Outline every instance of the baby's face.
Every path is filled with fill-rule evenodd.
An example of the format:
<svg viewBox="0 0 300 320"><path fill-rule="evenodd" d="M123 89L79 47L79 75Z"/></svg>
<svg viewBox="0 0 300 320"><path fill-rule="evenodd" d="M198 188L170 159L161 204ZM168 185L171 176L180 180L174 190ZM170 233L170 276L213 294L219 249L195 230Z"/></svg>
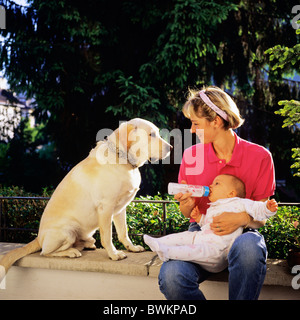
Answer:
<svg viewBox="0 0 300 320"><path fill-rule="evenodd" d="M232 188L231 183L231 178L228 176L224 175L220 175L216 177L213 182L210 186L210 192L208 197L211 202L214 202L220 199L228 198L228 196Z"/></svg>

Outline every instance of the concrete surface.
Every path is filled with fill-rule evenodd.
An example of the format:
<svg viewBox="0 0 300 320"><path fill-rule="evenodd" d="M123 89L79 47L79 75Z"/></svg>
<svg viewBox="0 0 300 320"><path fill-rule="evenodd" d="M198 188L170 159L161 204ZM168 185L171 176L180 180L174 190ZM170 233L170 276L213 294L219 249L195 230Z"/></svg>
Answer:
<svg viewBox="0 0 300 320"><path fill-rule="evenodd" d="M82 251L82 257L74 259L57 257L44 257L36 253L19 260L10 270L6 278L5 289L0 290L0 300L13 299L86 299L90 300L97 299L132 300L161 300L165 297L160 293L157 282L157 277L162 263L153 252L133 253L127 253L128 258L117 262L110 260L104 249L98 249L94 251ZM300 290L294 290L291 285L293 277L290 273L285 261L281 260L268 260L268 270L264 285L259 300L275 300L279 299L294 300L300 300ZM200 288L208 300L228 300L228 294L228 272L222 272L201 284ZM16 247L22 246L23 244L0 243L0 256Z"/></svg>

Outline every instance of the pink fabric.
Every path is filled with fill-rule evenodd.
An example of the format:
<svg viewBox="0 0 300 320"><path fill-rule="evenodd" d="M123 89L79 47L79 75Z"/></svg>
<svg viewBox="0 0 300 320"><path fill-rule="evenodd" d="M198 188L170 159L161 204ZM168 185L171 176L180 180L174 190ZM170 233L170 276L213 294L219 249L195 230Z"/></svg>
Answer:
<svg viewBox="0 0 300 320"><path fill-rule="evenodd" d="M211 143L202 145L200 144L195 145L185 150L179 172L178 179L179 184L183 180L190 184L209 186L217 175L224 174L231 174L236 176L244 182L246 187L246 198L258 201L273 195L275 190L275 174L273 161L271 153L263 147L240 138L235 134L236 141L231 160L227 163L217 157ZM205 214L208 207L209 198L205 197L196 199L196 203L201 213ZM203 168L199 174L191 174L192 170L195 166ZM200 152L205 153L199 157ZM195 160L201 161L200 165ZM195 156L197 153L197 159Z"/></svg>

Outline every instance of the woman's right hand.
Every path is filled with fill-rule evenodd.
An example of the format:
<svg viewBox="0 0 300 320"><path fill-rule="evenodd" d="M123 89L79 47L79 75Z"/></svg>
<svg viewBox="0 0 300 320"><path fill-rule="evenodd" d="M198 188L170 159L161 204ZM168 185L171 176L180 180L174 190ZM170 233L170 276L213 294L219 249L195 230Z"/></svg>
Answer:
<svg viewBox="0 0 300 320"><path fill-rule="evenodd" d="M179 193L174 196L174 199L180 202L180 206L179 206L182 213L185 217L189 218L192 211L195 206L195 198L190 196L193 194L191 193ZM183 180L180 182L183 184L187 184L187 182Z"/></svg>

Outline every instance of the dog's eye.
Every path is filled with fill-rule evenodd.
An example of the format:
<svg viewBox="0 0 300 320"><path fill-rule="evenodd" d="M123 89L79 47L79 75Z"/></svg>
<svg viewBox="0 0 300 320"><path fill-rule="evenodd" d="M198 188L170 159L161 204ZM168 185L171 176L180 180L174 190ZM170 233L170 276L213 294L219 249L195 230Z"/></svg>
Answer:
<svg viewBox="0 0 300 320"><path fill-rule="evenodd" d="M151 132L149 135L154 138L156 137L156 133L155 132Z"/></svg>

